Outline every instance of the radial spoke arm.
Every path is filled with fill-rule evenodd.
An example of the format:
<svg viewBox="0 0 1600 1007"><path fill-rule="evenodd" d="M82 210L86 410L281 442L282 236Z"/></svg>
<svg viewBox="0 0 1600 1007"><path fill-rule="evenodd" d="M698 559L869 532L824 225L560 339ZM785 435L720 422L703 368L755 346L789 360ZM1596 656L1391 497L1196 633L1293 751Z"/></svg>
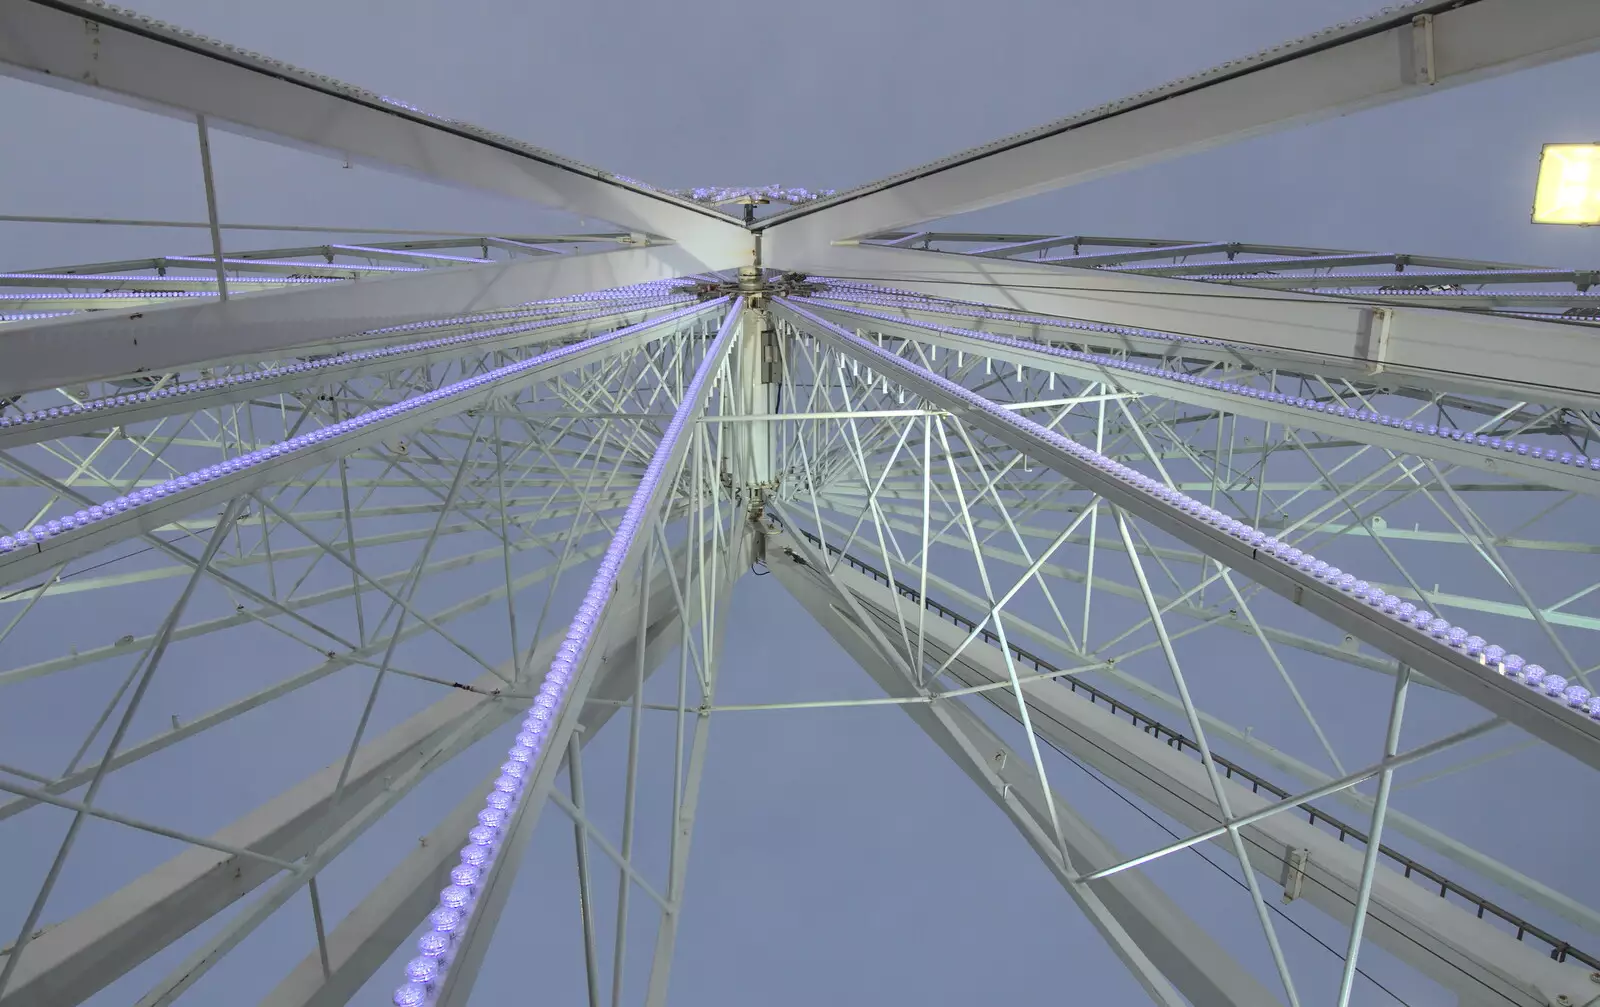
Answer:
<svg viewBox="0 0 1600 1007"><path fill-rule="evenodd" d="M1327 436L1380 445L1400 453L1416 455L1522 480L1533 485L1548 485L1589 495L1600 495L1600 474L1497 449L1428 435L1424 424L1412 429L1373 421L1378 414L1365 408L1322 405L1320 410L1277 401L1242 374L1229 380L1210 379L1106 354L1072 351L1044 345L1036 346L953 324L930 323L890 313L806 300L820 314L844 324L859 324L898 337L992 358L1018 366L1055 372L1090 381L1109 381L1131 392L1196 405L1284 426L1307 429Z"/></svg>
<svg viewBox="0 0 1600 1007"><path fill-rule="evenodd" d="M1404 4L1367 19L1351 22L1137 95L907 171L776 216L763 224L765 252L776 261L826 247L830 242L945 218L1275 130L1382 104L1600 49L1600 9L1584 0L1453 0Z"/></svg>
<svg viewBox="0 0 1600 1007"><path fill-rule="evenodd" d="M749 241L736 221L713 210L487 130L425 112L409 104L103 4L74 0L26 0L0 8L0 69L38 83L110 97L154 112L188 118L201 114L221 128L391 170L485 190L679 240L712 270L737 264Z"/></svg>
<svg viewBox="0 0 1600 1007"><path fill-rule="evenodd" d="M1600 403L1600 361L1592 351L1593 337L1585 328L1517 318L1397 305L1384 306L1277 291L1239 291L1191 281L894 248L833 246L802 257L771 259L773 265L814 275L858 280L923 294L1023 311L1142 329L1224 344L1208 349L1214 354L1236 345L1240 352L1264 351L1299 361L1299 368L1314 372L1328 365L1370 374L1389 372L1425 387L1495 394L1518 390L1527 398L1593 408Z"/></svg>
<svg viewBox="0 0 1600 1007"><path fill-rule="evenodd" d="M327 356L300 347L298 355L315 357L254 368L241 367L224 376L192 382L170 381L158 388L130 394L108 395L68 406L58 418L35 409L34 420L8 416L9 425L0 426L0 450L60 438L98 434L171 416L240 407L322 385L334 387L365 377L396 373L412 367L420 371L477 356L492 360L496 354L579 338L592 332L635 324L654 314L683 307L686 298L656 297L577 314L546 315L442 338L417 338L396 343L394 334L375 333L343 341ZM495 318L481 315L462 317L463 326ZM428 329L445 328L448 319Z"/></svg>
<svg viewBox="0 0 1600 1007"><path fill-rule="evenodd" d="M1367 936L1448 987L1470 998L1490 988L1514 1003L1538 1003L1540 997L1581 993L1589 980L1582 969L1552 961L1541 945L1515 939L1388 867L1395 855L1384 847L1385 863L1377 872L1371 890L1373 920ZM1040 680L1025 687L1035 729L1053 746L1090 766L1188 828L1207 830L1210 841L1227 849L1229 837L1220 825L1225 819L1203 765L1172 742L1065 684ZM1361 852L1298 815L1278 813L1238 830L1250 849L1255 869L1268 883L1281 885L1293 851L1309 851L1300 896L1340 921L1351 917L1364 868ZM957 683L967 687L1001 686L1009 680L1004 659L990 640L967 643L960 626L942 618L928 622L929 648L940 655L962 650L951 671ZM911 611L916 603L852 566L841 566L831 574L886 628L894 626L893 607ZM1242 784L1232 771L1221 784L1236 815L1270 807L1270 797ZM999 691L987 690L979 694L1004 710L1010 703ZM1506 912L1494 906L1493 915L1505 920Z"/></svg>
<svg viewBox="0 0 1600 1007"><path fill-rule="evenodd" d="M488 403L499 395L634 347L652 338L657 328L711 309L693 306L652 321L599 336L511 364L309 434L300 435L204 472L182 476L141 499L54 538L38 538L0 553L0 584L38 573L70 558L86 554L133 535L150 533L177 517L200 510L288 477L308 466L325 464L362 447ZM0 462L32 476L88 509L94 502L13 457L0 453Z"/></svg>
<svg viewBox="0 0 1600 1007"><path fill-rule="evenodd" d="M497 830L489 858L460 918L439 930L450 941L449 958L440 964L437 978L412 984L422 987L439 1007L455 1007L467 1003L482 960L516 874L526 841L529 810L539 806L551 788L577 717L594 683L595 643L617 633L620 622L611 600L618 587L639 576L652 543L650 531L675 494L684 464L696 442L697 422L721 372L746 302L736 299L695 373L639 487L568 634L567 648L552 665L545 687L525 723L517 745L528 753L527 777L496 819L479 819L487 828Z"/></svg>
<svg viewBox="0 0 1600 1007"><path fill-rule="evenodd" d="M696 263L681 250L670 246L469 266L263 295L134 311L96 312L72 318L8 326L0 348L0 395L142 372L161 372L205 362L269 357L291 348L323 343L380 328L519 305L532 301L669 279L694 270ZM0 18L20 8L13 4L0 9Z"/></svg>
<svg viewBox="0 0 1600 1007"><path fill-rule="evenodd" d="M1299 566L1301 557L1258 543L1247 536L1255 531L1236 521L1235 527L1200 519L1201 505L1134 471L1042 427L822 319L791 302L780 302L803 326L844 353L891 373L900 384L1009 446L1041 462L1131 514L1158 527L1219 562L1376 647L1463 696L1594 767L1600 768L1600 724L1507 678L1503 672L1432 636L1384 614L1345 590L1318 578Z"/></svg>

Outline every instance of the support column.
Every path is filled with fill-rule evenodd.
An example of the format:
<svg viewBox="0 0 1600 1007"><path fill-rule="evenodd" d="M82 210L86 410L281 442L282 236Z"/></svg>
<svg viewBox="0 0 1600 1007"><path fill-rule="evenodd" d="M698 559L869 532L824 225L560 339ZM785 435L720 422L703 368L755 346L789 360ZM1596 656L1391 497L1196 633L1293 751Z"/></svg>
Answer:
<svg viewBox="0 0 1600 1007"><path fill-rule="evenodd" d="M220 301L228 301L228 296L224 253L220 234L219 217L206 119L203 114L196 116L197 128L210 233Z"/></svg>
<svg viewBox="0 0 1600 1007"><path fill-rule="evenodd" d="M1471 910L1379 863L1371 876L1364 942L1376 944L1472 1005L1493 1003L1543 1007L1563 995L1580 1005L1593 996L1586 969L1554 961L1538 947L1475 917ZM1023 686L1034 724L1042 739L1098 772L1125 791L1195 832L1216 827L1224 818L1203 766L1195 759L1058 681L1038 680ZM1364 875L1363 852L1296 814L1283 812L1239 829L1260 879L1270 885L1282 884L1292 857L1299 853L1299 897L1342 924L1352 922ZM1009 693L994 689L1009 679L1003 657L986 640L967 640L964 627L941 618L927 621L927 652L940 661L960 647L960 654L944 674L959 689L985 688L980 694L1001 709L1012 704ZM916 604L842 562L830 576L855 598L881 629L891 629L899 618L914 618ZM1235 815L1248 815L1270 804L1272 799L1230 778L1222 782ZM1210 842L1232 854L1229 838L1224 832ZM774 542L772 569L780 572L782 551ZM1093 873L1097 861L1087 856L1082 862L1083 873ZM1130 869L1105 880L1139 875ZM1101 890L1109 905L1116 907L1109 892Z"/></svg>
<svg viewBox="0 0 1600 1007"><path fill-rule="evenodd" d="M780 374L777 335L771 313L758 306L746 307L741 321L742 329L735 355L735 373L738 413L748 416L766 416L777 412ZM735 454L733 461L736 483L748 487L770 487L774 481L774 422L759 420L734 424Z"/></svg>

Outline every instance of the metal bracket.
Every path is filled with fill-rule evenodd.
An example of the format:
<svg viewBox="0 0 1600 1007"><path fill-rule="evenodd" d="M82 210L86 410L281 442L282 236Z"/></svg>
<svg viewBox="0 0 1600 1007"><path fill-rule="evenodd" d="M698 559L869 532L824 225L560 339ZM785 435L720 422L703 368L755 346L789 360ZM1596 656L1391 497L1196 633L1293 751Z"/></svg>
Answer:
<svg viewBox="0 0 1600 1007"><path fill-rule="evenodd" d="M84 72L82 76L83 81L94 86L99 86L98 69L101 43L100 32L100 24L96 21L85 18L84 23L85 33L89 49L88 68Z"/></svg>
<svg viewBox="0 0 1600 1007"><path fill-rule="evenodd" d="M1310 858L1310 850L1305 848L1294 848L1289 850L1284 861L1284 868L1280 883L1283 889L1282 902L1288 904L1300 896Z"/></svg>
<svg viewBox="0 0 1600 1007"><path fill-rule="evenodd" d="M1431 86L1437 83L1434 41L1434 14L1420 14L1412 19L1411 48L1413 74L1412 83Z"/></svg>
<svg viewBox="0 0 1600 1007"><path fill-rule="evenodd" d="M1393 309L1386 307L1365 307L1360 310L1355 348L1357 357L1366 360L1369 364L1368 374L1380 373L1385 369L1394 315Z"/></svg>

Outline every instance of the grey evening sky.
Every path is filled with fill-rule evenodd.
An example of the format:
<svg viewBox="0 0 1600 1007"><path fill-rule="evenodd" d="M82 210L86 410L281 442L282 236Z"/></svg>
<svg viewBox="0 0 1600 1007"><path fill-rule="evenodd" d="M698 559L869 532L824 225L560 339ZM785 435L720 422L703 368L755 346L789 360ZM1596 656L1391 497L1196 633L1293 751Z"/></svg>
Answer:
<svg viewBox="0 0 1600 1007"><path fill-rule="evenodd" d="M252 5L145 0L141 11L659 185L780 183L840 188L1123 95L1371 10L1365 0L1057 0L821 0L807 5L459 2L294 0ZM716 725L674 987L680 1004L1141 1002L1141 993L1001 816L895 711L731 715ZM1592 96L1600 85L1600 58L1589 57L1251 141L950 222L972 228L1269 241L1591 267L1600 256L1596 232L1532 227L1527 219L1539 143L1600 137ZM0 79L0 212L199 220L204 214L192 125ZM222 134L215 141L222 215L231 221L534 232L596 223L356 168ZM284 742L347 731L365 682L335 687L212 748L211 768L130 773L124 804L194 829L214 828L331 758L333 750ZM1596 898L1559 789L1593 785L1555 756L1535 756L1482 779L1495 804L1467 786L1417 790L1402 806L1592 903ZM570 828L548 812L478 987L478 1003L581 1003ZM731 702L869 696L873 688L772 580L744 582L730 631L724 684ZM498 737L441 772L329 877L323 895L337 919L497 757ZM0 224L0 269L203 250L202 233ZM199 1004L246 1004L310 948L309 911L296 900L195 990ZM1194 859L1154 872L1270 985L1270 967L1240 888ZM170 844L109 829L90 831L45 920L56 921L171 852ZM10 941L65 818L1 832L0 941ZM1330 664L1309 691L1331 711L1350 753L1376 753L1386 686ZM21 717L25 704L0 701L0 757L36 766L64 761L84 727L61 699L61 725ZM1161 835L1076 770L1060 762L1061 788L1129 851L1159 844ZM1199 686L1241 725L1283 722L1290 704L1231 690L1226 647L1196 661ZM1299 932L1284 931L1307 1003L1330 1003L1339 962ZM1439 991L1375 951L1367 967L1409 1004L1446 1003ZM193 944L193 938L93 1000L98 1006L130 1003ZM214 706L203 679L179 673L154 717ZM255 653L215 650L191 659L270 681L272 644ZM595 744L589 774L619 792L621 730ZM642 802L659 830L668 738L658 736ZM637 898L628 989L640 993L652 916ZM395 958L356 1002L384 1003L404 958ZM1305 927L1342 949L1342 930L1295 906ZM150 624L136 599L104 620ZM236 247L300 241L250 233L230 239ZM1463 709L1447 708L1427 726L1462 723ZM1358 1003L1394 1002L1365 984ZM1515 788L1524 771L1546 786ZM615 808L598 815L616 833Z"/></svg>

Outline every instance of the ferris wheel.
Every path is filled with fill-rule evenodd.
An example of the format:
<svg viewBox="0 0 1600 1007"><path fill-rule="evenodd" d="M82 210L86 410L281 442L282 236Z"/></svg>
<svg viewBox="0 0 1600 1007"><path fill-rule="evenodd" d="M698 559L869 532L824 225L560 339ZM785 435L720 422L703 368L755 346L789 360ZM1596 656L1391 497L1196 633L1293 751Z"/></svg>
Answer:
<svg viewBox="0 0 1600 1007"><path fill-rule="evenodd" d="M758 761L711 737L828 739L843 715L948 770L938 787L1021 837L1031 886L1065 898L1099 943L1061 948L1071 970L1116 969L1160 1005L1408 1003L1395 975L1444 1004L1600 1004L1600 924L1591 872L1495 852L1490 836L1526 827L1534 849L1585 848L1600 747L1600 620L1593 499L1600 495L1600 385L1595 270L1243 241L938 230L946 218L1218 144L1600 49L1600 5L1578 0L1414 2L840 193L777 184L665 190L98 1L0 0L0 70L193 122L209 219L149 223L210 240L207 251L0 274L0 926L0 1007L112 1002L451 1005L505 995L481 976L517 976L528 998L665 1005L681 928L723 865L692 856L719 817L699 814L723 759L770 805L790 799ZM364 232L343 242L247 248L217 209L210 131L229 130L572 212L614 228L554 234ZM1600 159L1573 144L1549 198L1600 212ZM950 930L915 939L1006 967L1010 934ZM863 766L882 818L844 811L831 827L855 840L883 825L903 780ZM566 930L560 943L512 940L547 906ZM752 897L731 930L784 911ZM942 845L951 877L983 854Z"/></svg>

